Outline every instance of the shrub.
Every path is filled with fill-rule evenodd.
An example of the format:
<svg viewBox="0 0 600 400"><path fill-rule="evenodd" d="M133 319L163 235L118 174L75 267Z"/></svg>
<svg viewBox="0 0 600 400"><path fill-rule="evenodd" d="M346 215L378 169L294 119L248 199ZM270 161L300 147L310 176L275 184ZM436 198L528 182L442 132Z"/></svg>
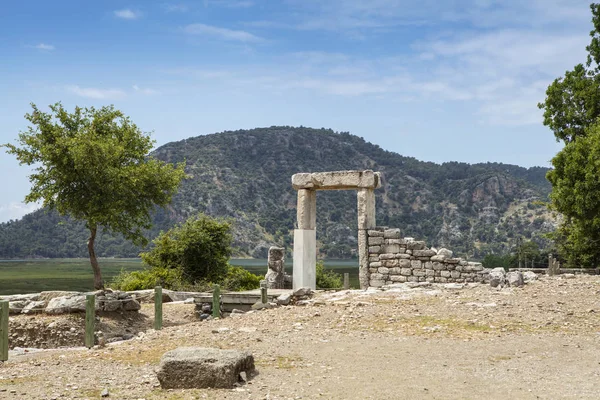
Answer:
<svg viewBox="0 0 600 400"><path fill-rule="evenodd" d="M151 289L158 285L166 289L172 289L177 290L183 285L182 270L179 268L173 268L155 267L137 271L129 272L121 271L121 273L114 278L110 286L114 289L127 291Z"/></svg>
<svg viewBox="0 0 600 400"><path fill-rule="evenodd" d="M316 265L316 287L325 289L334 288L341 288L343 285L343 280L342 275L331 270L325 270L324 263L322 260L319 260Z"/></svg>
<svg viewBox="0 0 600 400"><path fill-rule="evenodd" d="M261 277L258 276L242 268L233 266L229 266L225 278L222 280L221 285L225 290L234 291L239 291L256 289L260 287L260 283Z"/></svg>
<svg viewBox="0 0 600 400"><path fill-rule="evenodd" d="M232 237L230 232L231 226L228 222L210 217L203 214L191 217L182 224L174 227L166 232L162 232L153 242L155 246L148 252L140 253L143 262L153 268L180 268L186 281L192 284L201 281L219 281L227 274L229 257L231 253L231 245Z"/></svg>

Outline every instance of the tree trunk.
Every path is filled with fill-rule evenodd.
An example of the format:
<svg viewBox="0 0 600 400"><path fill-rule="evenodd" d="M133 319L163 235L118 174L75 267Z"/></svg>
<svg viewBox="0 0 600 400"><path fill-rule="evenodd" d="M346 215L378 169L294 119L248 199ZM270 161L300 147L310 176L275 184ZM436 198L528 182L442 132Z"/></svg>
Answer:
<svg viewBox="0 0 600 400"><path fill-rule="evenodd" d="M104 283L102 277L100 268L95 254L94 246L96 235L97 229L96 225L90 228L90 236L87 243L90 260L94 275L94 287L96 290L100 289L104 289Z"/></svg>

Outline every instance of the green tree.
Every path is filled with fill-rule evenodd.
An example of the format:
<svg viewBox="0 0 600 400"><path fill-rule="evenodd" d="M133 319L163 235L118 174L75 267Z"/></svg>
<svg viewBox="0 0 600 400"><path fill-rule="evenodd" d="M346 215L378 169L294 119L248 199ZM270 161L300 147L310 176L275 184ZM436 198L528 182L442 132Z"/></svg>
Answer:
<svg viewBox="0 0 600 400"><path fill-rule="evenodd" d="M551 195L551 207L566 217L553 237L560 254L569 266L594 266L600 259L600 187L599 173L600 145L600 130L598 126L600 110L600 4L594 3L590 5L594 30L590 31L591 43L586 48L588 53L586 63L576 65L572 71L566 71L565 76L555 80L547 89L545 101L538 106L544 110L544 124L552 130L557 140L563 140L566 146L551 160L554 168L546 175L553 188Z"/></svg>
<svg viewBox="0 0 600 400"><path fill-rule="evenodd" d="M569 266L574 266L578 263L583 266L596 266L600 259L600 125L596 124L585 129L586 135L567 145L553 158L552 163L555 168L546 175L553 186L553 190L550 196L553 208L563 214L565 219L555 237L559 251Z"/></svg>
<svg viewBox="0 0 600 400"><path fill-rule="evenodd" d="M203 280L215 282L220 281L228 272L228 262L231 252L231 243L232 239L230 223L225 221L209 217L204 214L200 214L189 218L182 224L176 226L166 232L162 232L153 242L155 246L149 251L140 254L143 262L153 268L181 268L185 280L193 284Z"/></svg>
<svg viewBox="0 0 600 400"><path fill-rule="evenodd" d="M487 254L482 261L482 265L486 268L503 268L507 271L511 264L511 255L505 255Z"/></svg>
<svg viewBox="0 0 600 400"><path fill-rule="evenodd" d="M600 4L592 3L590 7L592 12L592 21L594 28L590 33L591 43L585 48L588 52L586 63L576 65L572 71L566 71L565 76L558 78L547 88L545 101L537 105L544 110L544 124L552 130L557 140L561 140L568 143L586 135L585 129L595 122L600 114Z"/></svg>
<svg viewBox="0 0 600 400"><path fill-rule="evenodd" d="M319 260L316 264L316 287L324 289L341 288L343 285L343 280L342 275L332 270L326 270L324 264L324 260Z"/></svg>
<svg viewBox="0 0 600 400"><path fill-rule="evenodd" d="M98 109L76 107L73 113L68 113L61 103L50 105L51 112L45 113L32 104L33 111L24 117L31 123L26 131L19 133L18 145L5 144L8 153L15 155L21 164L35 166L34 173L29 176L33 186L24 201L29 202L43 201L43 206L84 221L90 233L87 246L94 277L94 287L99 290L105 286L95 252L94 246L98 228L118 233L137 244L147 243L142 230L151 228L150 214L154 207L167 205L176 191L184 174L184 165L167 164L148 156L154 142L121 112L109 106Z"/></svg>

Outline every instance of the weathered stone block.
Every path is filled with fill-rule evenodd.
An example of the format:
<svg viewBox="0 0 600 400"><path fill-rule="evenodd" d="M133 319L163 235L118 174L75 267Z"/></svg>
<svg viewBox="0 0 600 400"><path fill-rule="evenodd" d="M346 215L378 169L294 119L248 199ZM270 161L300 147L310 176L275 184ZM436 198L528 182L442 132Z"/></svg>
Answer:
<svg viewBox="0 0 600 400"><path fill-rule="evenodd" d="M357 193L358 225L358 229L370 229L376 226L376 222L375 195L373 189L360 189Z"/></svg>
<svg viewBox="0 0 600 400"><path fill-rule="evenodd" d="M389 268L385 267L379 267L378 269L378 273L387 275L388 273L389 275Z"/></svg>
<svg viewBox="0 0 600 400"><path fill-rule="evenodd" d="M297 196L297 221L298 229L306 229L310 230L316 228L316 191L303 189L298 191Z"/></svg>
<svg viewBox="0 0 600 400"><path fill-rule="evenodd" d="M384 238L382 237L369 237L368 240L368 244L371 246L376 245L380 245L384 244Z"/></svg>
<svg viewBox="0 0 600 400"><path fill-rule="evenodd" d="M373 280L383 280L384 278L382 274L378 273L373 273L375 274L371 274L370 279Z"/></svg>
<svg viewBox="0 0 600 400"><path fill-rule="evenodd" d="M392 267L394 268L390 268L389 271L390 275L400 275L401 273L401 268L397 267Z"/></svg>
<svg viewBox="0 0 600 400"><path fill-rule="evenodd" d="M402 246L406 246L406 241L403 239L385 239L386 244L396 244Z"/></svg>
<svg viewBox="0 0 600 400"><path fill-rule="evenodd" d="M426 269L433 269L433 263L429 261L423 263L423 267Z"/></svg>
<svg viewBox="0 0 600 400"><path fill-rule="evenodd" d="M164 354L161 360L157 377L163 389L219 388L233 388L238 381L240 373L253 374L255 370L254 359L251 353L232 350L227 350L208 348L183 347L172 350Z"/></svg>
<svg viewBox="0 0 600 400"><path fill-rule="evenodd" d="M398 253L394 256L398 259L404 259L408 260L412 257L411 256L410 254L406 254Z"/></svg>
<svg viewBox="0 0 600 400"><path fill-rule="evenodd" d="M369 268L369 272L372 273L376 273L378 272L378 268Z"/></svg>
<svg viewBox="0 0 600 400"><path fill-rule="evenodd" d="M420 276L418 277L424 276L422 277L426 276L426 270L422 269L413 269L412 271L412 275L415 276Z"/></svg>
<svg viewBox="0 0 600 400"><path fill-rule="evenodd" d="M407 243L407 248L410 250L422 250L426 248L426 243L423 241L414 241Z"/></svg>
<svg viewBox="0 0 600 400"><path fill-rule="evenodd" d="M392 260L386 260L382 261L382 266L390 268L399 266L399 260L394 259Z"/></svg>
<svg viewBox="0 0 600 400"><path fill-rule="evenodd" d="M436 255L436 252L432 250L426 249L424 250L413 250L413 256L418 257L431 257Z"/></svg>
<svg viewBox="0 0 600 400"><path fill-rule="evenodd" d="M376 262L380 260L380 259L379 255L369 255L368 260L370 262Z"/></svg>
<svg viewBox="0 0 600 400"><path fill-rule="evenodd" d="M451 273L451 277L455 279L458 278L460 278L461 273L458 271L452 271Z"/></svg>
<svg viewBox="0 0 600 400"><path fill-rule="evenodd" d="M371 262L369 265L370 268L378 268L382 266L382 263L380 262Z"/></svg>
<svg viewBox="0 0 600 400"><path fill-rule="evenodd" d="M292 175L292 185L295 190L304 189L312 189L327 190L348 189L367 188L374 189L379 188L381 184L380 174L371 170L366 170L362 171L356 170L350 171L337 171L327 172L305 173L300 173Z"/></svg>
<svg viewBox="0 0 600 400"><path fill-rule="evenodd" d="M447 278L451 277L451 272L449 271L443 270L440 272L440 276L443 277Z"/></svg>
<svg viewBox="0 0 600 400"><path fill-rule="evenodd" d="M432 269L427 269L425 270L426 276L430 276L431 277L435 276L435 271Z"/></svg>
<svg viewBox="0 0 600 400"><path fill-rule="evenodd" d="M431 257L431 261L439 262L443 262L445 260L445 256L441 255L435 255Z"/></svg>
<svg viewBox="0 0 600 400"><path fill-rule="evenodd" d="M382 237L384 236L384 232L383 231L373 230L368 230L368 236L371 237Z"/></svg>
<svg viewBox="0 0 600 400"><path fill-rule="evenodd" d="M419 281L419 277L415 276L408 276L407 278L407 282L417 282Z"/></svg>
<svg viewBox="0 0 600 400"><path fill-rule="evenodd" d="M444 260L445 263L452 264L457 264L462 260L459 258L448 258Z"/></svg>
<svg viewBox="0 0 600 400"><path fill-rule="evenodd" d="M410 276L412 274L412 270L409 268L402 268L401 271L401 275L408 276Z"/></svg>
<svg viewBox="0 0 600 400"><path fill-rule="evenodd" d="M391 275L389 279L395 282L406 282L407 277L402 275Z"/></svg>
<svg viewBox="0 0 600 400"><path fill-rule="evenodd" d="M453 253L452 251L445 248L442 248L437 251L438 256L439 255L442 255L446 257L444 258L451 258L453 257Z"/></svg>
<svg viewBox="0 0 600 400"><path fill-rule="evenodd" d="M368 249L369 253L372 254L376 254L380 252L381 251L381 247L379 246L369 246Z"/></svg>
<svg viewBox="0 0 600 400"><path fill-rule="evenodd" d="M399 266L403 268L410 268L411 265L411 261L407 259L400 259L399 262Z"/></svg>
<svg viewBox="0 0 600 400"><path fill-rule="evenodd" d="M387 253L382 253L384 254L380 254L379 257L380 260L386 260L395 259L396 257L396 255L395 254Z"/></svg>
<svg viewBox="0 0 600 400"><path fill-rule="evenodd" d="M371 279L370 284L370 286L375 287L380 287L385 285L385 281L383 280L375 280Z"/></svg>
<svg viewBox="0 0 600 400"><path fill-rule="evenodd" d="M415 269L419 269L423 268L423 263L421 261L417 260L411 260L411 268Z"/></svg>
<svg viewBox="0 0 600 400"><path fill-rule="evenodd" d="M433 262L432 265L433 269L438 271L441 270L445 269L445 267L443 263L437 262Z"/></svg>
<svg viewBox="0 0 600 400"><path fill-rule="evenodd" d="M400 233L400 229L388 229L384 231L384 237L387 239L400 239L401 237Z"/></svg>
<svg viewBox="0 0 600 400"><path fill-rule="evenodd" d="M393 245L386 245L382 246L384 250L385 253L400 253L401 250L400 245L395 245L395 244Z"/></svg>

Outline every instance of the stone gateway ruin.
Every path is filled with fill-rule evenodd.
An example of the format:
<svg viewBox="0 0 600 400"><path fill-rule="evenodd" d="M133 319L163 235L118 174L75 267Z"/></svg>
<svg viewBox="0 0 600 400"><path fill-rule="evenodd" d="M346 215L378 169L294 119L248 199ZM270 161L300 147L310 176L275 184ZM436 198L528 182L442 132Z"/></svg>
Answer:
<svg viewBox="0 0 600 400"><path fill-rule="evenodd" d="M310 173L300 173L292 176L292 186L298 192L297 211L297 228L294 232L293 269L293 285L294 289L302 287L316 288L316 190L357 190L358 216L358 234L359 274L360 288L367 288L369 284L369 261L367 231L376 227L375 214L375 197L374 190L381 186L380 174L369 170L363 171L345 171Z"/></svg>
<svg viewBox="0 0 600 400"><path fill-rule="evenodd" d="M363 171L344 171L309 173L300 173L292 176L292 186L298 192L297 211L297 229L294 230L293 268L293 288L309 287L316 290L316 190L357 190L358 213L358 247L360 288L377 287L402 282L489 282L489 274L480 263L469 262L458 258L453 258L451 250L443 249L438 250L427 248L425 242L415 241L411 238L401 238L400 230L376 226L375 190L381 186L381 174L368 169Z"/></svg>

